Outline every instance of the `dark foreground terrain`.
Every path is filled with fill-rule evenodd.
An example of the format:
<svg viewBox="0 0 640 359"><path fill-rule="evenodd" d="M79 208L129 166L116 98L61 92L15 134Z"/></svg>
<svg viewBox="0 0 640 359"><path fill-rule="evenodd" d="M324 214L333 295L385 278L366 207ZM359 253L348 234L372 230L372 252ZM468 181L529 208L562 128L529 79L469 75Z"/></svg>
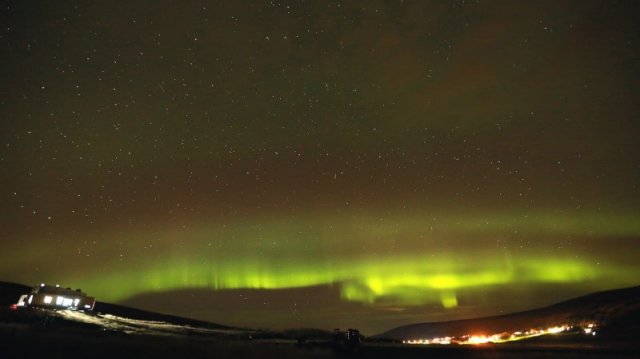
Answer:
<svg viewBox="0 0 640 359"><path fill-rule="evenodd" d="M128 334L120 331L106 330L96 325L69 321L46 313L29 310L15 311L4 309L0 312L0 358L323 358L346 357L369 358L561 358L636 358L640 356L640 352L633 347L618 347L595 342L576 343L559 339L555 342L506 344L473 346L412 346L380 341L365 341L358 346L350 346L321 337L298 338L274 333L244 332L238 331L207 333L187 330L183 333Z"/></svg>
<svg viewBox="0 0 640 359"><path fill-rule="evenodd" d="M568 312L573 317L599 319L598 336L567 333L534 338L510 343L474 345L405 345L399 340L380 337L365 338L361 341L349 342L338 334L314 329L302 329L273 332L238 328L150 312L100 302L92 313L31 308L11 308L10 304L30 287L10 283L0 283L0 358L235 358L405 358L522 358L526 359L549 358L639 358L640 352L635 338L639 333L638 288L606 292L566 302L534 313L526 312L524 318L540 317L546 312L554 321L561 312L564 320ZM423 324L407 327L413 330L458 328L459 322ZM505 319L499 318L483 318L482 323L494 325ZM508 317L509 321L523 316L515 314Z"/></svg>

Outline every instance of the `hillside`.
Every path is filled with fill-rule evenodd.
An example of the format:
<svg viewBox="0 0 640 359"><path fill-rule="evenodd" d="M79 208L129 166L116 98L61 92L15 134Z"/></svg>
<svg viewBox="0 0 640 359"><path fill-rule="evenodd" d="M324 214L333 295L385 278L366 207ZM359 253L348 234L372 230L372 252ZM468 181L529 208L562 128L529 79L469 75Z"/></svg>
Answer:
<svg viewBox="0 0 640 359"><path fill-rule="evenodd" d="M31 291L31 287L24 285L10 282L6 282L0 281L0 307L6 307L17 302L20 296L20 295L28 293Z"/></svg>
<svg viewBox="0 0 640 359"><path fill-rule="evenodd" d="M636 332L640 322L640 286L600 292L572 299L546 307L522 312L498 316L445 322L423 323L412 324L395 328L378 335L377 337L402 340L421 338L452 336L460 336L471 333L492 333L511 332L530 328L543 327L566 324L575 325L591 322L596 322L600 326L607 326L610 333L614 333L618 336L624 336L629 332Z"/></svg>
<svg viewBox="0 0 640 359"><path fill-rule="evenodd" d="M232 330L237 328L194 319L186 318L143 310L114 304L97 301L94 309L94 313L105 314L137 320L163 322L178 325L189 326L212 329L227 329ZM21 294L29 293L32 287L20 284L0 281L0 307L7 307L12 304L16 303Z"/></svg>

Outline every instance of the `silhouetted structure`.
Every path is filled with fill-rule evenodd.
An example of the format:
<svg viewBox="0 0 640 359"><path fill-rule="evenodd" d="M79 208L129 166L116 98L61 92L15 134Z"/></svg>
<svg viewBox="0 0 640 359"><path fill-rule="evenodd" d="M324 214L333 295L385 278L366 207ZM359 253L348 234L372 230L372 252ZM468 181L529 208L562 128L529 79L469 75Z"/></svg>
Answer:
<svg viewBox="0 0 640 359"><path fill-rule="evenodd" d="M335 349L340 350L356 351L358 350L363 339L363 337L360 333L359 330L350 328L343 332L338 328L334 329L333 341Z"/></svg>

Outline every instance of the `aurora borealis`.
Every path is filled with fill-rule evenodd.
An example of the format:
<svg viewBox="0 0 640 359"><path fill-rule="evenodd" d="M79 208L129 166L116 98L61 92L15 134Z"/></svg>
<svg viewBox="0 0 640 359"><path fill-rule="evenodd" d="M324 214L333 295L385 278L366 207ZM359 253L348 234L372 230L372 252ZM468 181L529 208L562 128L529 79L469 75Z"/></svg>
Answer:
<svg viewBox="0 0 640 359"><path fill-rule="evenodd" d="M640 225L639 24L634 3L622 1L511 2L493 1L342 2L338 1L244 2L240 1L8 2L2 4L0 88L1 251L0 280L33 284L44 282L79 287L99 299L232 325L271 327L359 327L369 334L402 324L496 314L537 307L593 291L640 284Z"/></svg>

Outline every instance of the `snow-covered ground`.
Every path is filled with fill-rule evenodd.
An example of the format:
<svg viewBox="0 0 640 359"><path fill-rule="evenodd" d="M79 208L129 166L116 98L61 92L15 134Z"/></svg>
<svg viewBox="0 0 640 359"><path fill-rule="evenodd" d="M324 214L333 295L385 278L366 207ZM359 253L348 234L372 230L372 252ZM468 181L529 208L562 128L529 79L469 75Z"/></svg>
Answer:
<svg viewBox="0 0 640 359"><path fill-rule="evenodd" d="M132 319L108 314L87 314L81 311L63 310L56 312L56 315L68 320L97 325L107 330L117 331L132 334L176 335L195 334L237 334L244 333L244 331L233 330L215 329L174 324L158 321L152 321Z"/></svg>

